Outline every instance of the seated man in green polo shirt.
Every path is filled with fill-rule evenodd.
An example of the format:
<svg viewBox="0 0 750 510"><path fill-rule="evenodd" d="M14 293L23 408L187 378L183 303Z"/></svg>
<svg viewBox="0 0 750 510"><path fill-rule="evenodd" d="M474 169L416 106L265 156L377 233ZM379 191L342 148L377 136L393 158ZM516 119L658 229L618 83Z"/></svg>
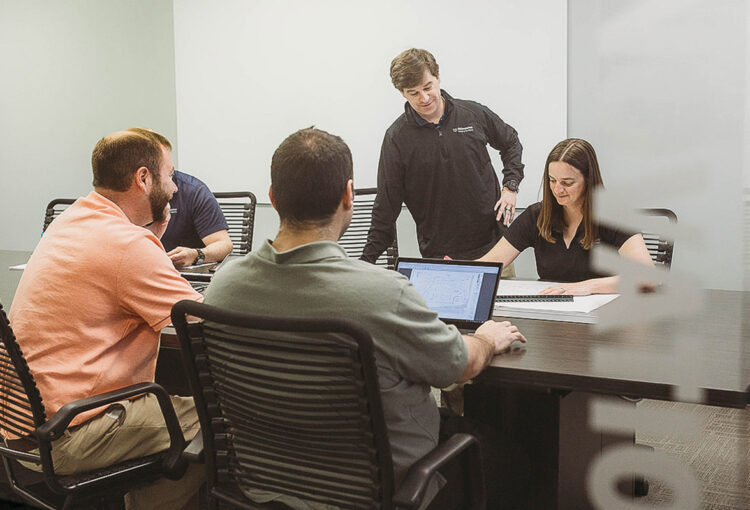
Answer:
<svg viewBox="0 0 750 510"><path fill-rule="evenodd" d="M410 465L437 446L441 423L438 409L430 394L430 386L443 387L457 381L466 381L479 373L495 355L504 351L515 341L525 342L523 335L509 322L486 322L471 336L461 335L457 329L441 322L403 275L347 256L337 241L351 222L354 195L352 157L349 149L341 138L313 127L295 132L281 143L272 158L270 200L280 217L280 229L274 241L267 240L254 252L217 273L205 294L205 302L226 309L259 314L346 318L356 321L371 333L375 347L382 400L392 453L395 483L400 485ZM284 496L275 498L295 508L326 508ZM431 484L424 508L445 481L438 474ZM260 495L247 491L250 498L261 501Z"/></svg>

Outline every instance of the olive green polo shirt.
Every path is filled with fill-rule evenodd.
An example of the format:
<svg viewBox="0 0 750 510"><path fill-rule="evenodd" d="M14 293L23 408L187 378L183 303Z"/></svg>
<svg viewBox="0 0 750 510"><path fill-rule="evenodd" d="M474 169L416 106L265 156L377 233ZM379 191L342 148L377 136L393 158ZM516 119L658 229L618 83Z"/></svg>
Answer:
<svg viewBox="0 0 750 510"><path fill-rule="evenodd" d="M277 252L267 239L257 250L229 264L216 275L205 293L205 303L227 309L250 313L280 316L333 317L353 320L369 331L373 339L384 413L391 446L396 487L400 484L410 465L438 445L439 413L430 393L430 387L446 387L458 379L466 367L468 354L465 343L455 327L445 325L425 303L406 277L396 272L348 257L338 244L328 241L310 243L285 252Z"/></svg>

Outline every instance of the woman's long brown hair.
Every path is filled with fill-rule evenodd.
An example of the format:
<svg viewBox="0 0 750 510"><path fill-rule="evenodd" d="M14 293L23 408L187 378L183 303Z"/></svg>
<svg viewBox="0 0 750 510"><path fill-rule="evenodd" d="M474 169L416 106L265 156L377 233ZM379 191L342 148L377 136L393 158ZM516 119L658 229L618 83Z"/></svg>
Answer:
<svg viewBox="0 0 750 510"><path fill-rule="evenodd" d="M559 143L553 148L548 157L545 166L542 184L543 192L542 208L537 223L540 234L545 240L551 243L555 243L552 231L564 232L564 221L563 208L558 203L551 191L549 183L549 165L553 162L564 162L574 167L583 175L585 187L582 206L584 234L580 242L584 249L591 249L598 236L598 229L592 218L592 190L603 185L596 154L590 143L581 139L570 138Z"/></svg>

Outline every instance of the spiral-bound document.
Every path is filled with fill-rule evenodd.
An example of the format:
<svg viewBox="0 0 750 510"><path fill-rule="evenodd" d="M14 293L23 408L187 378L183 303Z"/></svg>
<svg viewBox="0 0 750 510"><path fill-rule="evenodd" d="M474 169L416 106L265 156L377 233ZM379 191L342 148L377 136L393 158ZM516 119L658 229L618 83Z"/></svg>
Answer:
<svg viewBox="0 0 750 510"><path fill-rule="evenodd" d="M596 310L617 298L620 294L598 294L587 296L573 296L572 300L568 297L546 297L538 294L542 290L551 286L564 286L565 284L543 281L511 280L500 280L493 317L524 318L570 322L596 323Z"/></svg>

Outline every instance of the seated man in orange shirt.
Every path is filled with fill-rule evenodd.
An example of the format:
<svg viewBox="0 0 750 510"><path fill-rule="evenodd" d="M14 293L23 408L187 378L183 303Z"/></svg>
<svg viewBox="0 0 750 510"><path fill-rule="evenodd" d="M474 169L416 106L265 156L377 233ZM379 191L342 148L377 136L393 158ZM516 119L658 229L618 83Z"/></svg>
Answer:
<svg viewBox="0 0 750 510"><path fill-rule="evenodd" d="M200 301L202 297L178 274L159 241L169 219L169 201L176 189L171 177L174 170L168 140L160 134L141 128L133 128L104 137L95 146L92 157L94 191L79 199L50 225L33 253L22 276L10 312L10 322L38 386L48 415L54 414L65 403L145 381L153 381L161 329L169 323L172 304L183 299ZM89 470L163 450L169 446L169 438L155 396L147 395L80 414L63 437L53 443L52 457L57 472L64 474ZM202 467L193 464L180 481L159 480L151 486L131 491L126 498L128 508L182 508L193 498L204 479ZM171 397L188 442L200 429L192 398Z"/></svg>

